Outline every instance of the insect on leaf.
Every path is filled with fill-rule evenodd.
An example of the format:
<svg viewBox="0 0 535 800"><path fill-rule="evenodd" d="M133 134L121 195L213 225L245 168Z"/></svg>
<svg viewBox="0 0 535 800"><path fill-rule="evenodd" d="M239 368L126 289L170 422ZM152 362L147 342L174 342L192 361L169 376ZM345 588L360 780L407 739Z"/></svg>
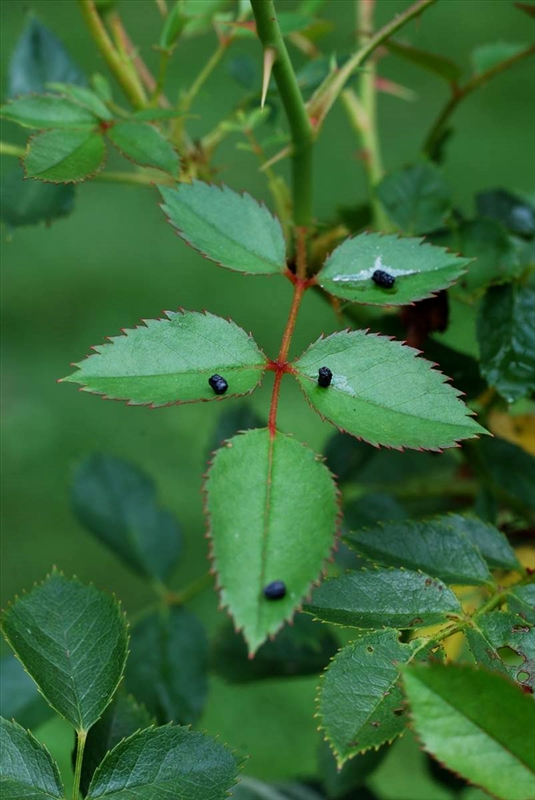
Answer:
<svg viewBox="0 0 535 800"><path fill-rule="evenodd" d="M242 628L250 653L254 653L267 637L277 632L285 620L289 620L320 574L325 560L333 546L338 512L336 488L329 472L312 451L291 437L277 432L272 437L267 429L255 429L234 437L216 452L205 484L214 564L217 572L222 604L228 607L238 629ZM278 599L268 599L263 592L274 582L282 582L286 594ZM296 474L307 492L295 493ZM240 492L240 500L236 502L236 486Z"/></svg>
<svg viewBox="0 0 535 800"><path fill-rule="evenodd" d="M83 390L103 395L109 399L128 400L130 404L159 406L171 404L213 400L218 396L208 381L217 372L222 373L229 387L223 398L250 393L258 386L268 361L250 335L231 321L206 313L184 311L168 312L164 319L148 320L135 328L125 330L123 335L110 338L110 342L93 348L96 352L77 364L78 371L62 380L83 384Z"/></svg>

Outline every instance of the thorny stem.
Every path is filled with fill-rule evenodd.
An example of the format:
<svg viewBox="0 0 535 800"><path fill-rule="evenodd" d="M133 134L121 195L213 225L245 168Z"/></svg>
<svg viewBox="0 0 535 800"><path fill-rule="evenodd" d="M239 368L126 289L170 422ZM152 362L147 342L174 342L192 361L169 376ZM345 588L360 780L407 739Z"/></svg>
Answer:
<svg viewBox="0 0 535 800"><path fill-rule="evenodd" d="M452 95L437 117L423 145L423 152L431 158L438 141L443 133L447 122L461 101L470 94L497 74L499 74L523 59L535 53L535 44L508 58L482 73L475 75L462 87L454 87Z"/></svg>
<svg viewBox="0 0 535 800"><path fill-rule="evenodd" d="M72 796L72 800L78 800L79 796L84 751L87 737L87 731L83 730L81 731L77 731L77 737L76 758L73 783Z"/></svg>
<svg viewBox="0 0 535 800"><path fill-rule="evenodd" d="M312 154L313 140L313 131L289 55L278 25L273 0L250 0L256 21L258 35L264 49L273 49L276 55L273 67L273 73L285 111L290 129L292 142L292 189L294 222L297 226L307 228L311 226L313 214Z"/></svg>
<svg viewBox="0 0 535 800"><path fill-rule="evenodd" d="M145 93L135 74L123 60L117 51L104 25L93 0L78 0L84 20L94 40L102 54L109 68L112 72L133 106L137 109L146 107L147 102Z"/></svg>
<svg viewBox="0 0 535 800"><path fill-rule="evenodd" d="M268 421L268 428L272 439L275 435L276 431L276 421L281 382L284 373L288 371L288 366L287 359L292 337L294 330L300 305L305 291L308 287L308 282L299 278L294 278L294 292L292 304L283 335L277 360L273 363L272 368L275 372L275 376Z"/></svg>

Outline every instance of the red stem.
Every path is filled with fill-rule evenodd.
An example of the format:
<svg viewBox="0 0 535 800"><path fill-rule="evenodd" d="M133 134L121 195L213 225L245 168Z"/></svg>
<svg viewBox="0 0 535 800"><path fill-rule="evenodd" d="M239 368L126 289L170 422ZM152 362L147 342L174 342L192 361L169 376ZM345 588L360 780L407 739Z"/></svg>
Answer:
<svg viewBox="0 0 535 800"><path fill-rule="evenodd" d="M271 438L274 438L276 431L276 421L281 381L284 373L290 371L290 369L287 359L291 341L295 326L299 309L304 293L311 283L298 277L292 277L294 284L294 292L292 304L282 339L278 356L276 361L271 364L275 372L275 376L268 421L268 427Z"/></svg>

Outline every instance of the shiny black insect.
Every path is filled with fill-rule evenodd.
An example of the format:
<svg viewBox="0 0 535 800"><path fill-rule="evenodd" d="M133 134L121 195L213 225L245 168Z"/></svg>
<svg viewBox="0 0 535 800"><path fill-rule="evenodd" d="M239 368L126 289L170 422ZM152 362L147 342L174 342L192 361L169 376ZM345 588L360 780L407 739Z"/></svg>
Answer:
<svg viewBox="0 0 535 800"><path fill-rule="evenodd" d="M284 598L286 594L286 587L283 581L278 580L270 583L264 589L264 595L267 599L272 600L278 600Z"/></svg>
<svg viewBox="0 0 535 800"><path fill-rule="evenodd" d="M215 394L220 395L224 394L228 388L228 384L226 380L221 376L217 374L213 374L208 380L208 382Z"/></svg>
<svg viewBox="0 0 535 800"><path fill-rule="evenodd" d="M372 276L373 281L378 287L389 289L393 287L395 282L395 277L386 272L382 270L375 270Z"/></svg>
<svg viewBox="0 0 535 800"><path fill-rule="evenodd" d="M324 366L318 369L318 385L323 388L327 388L331 383L333 375L331 370L328 367Z"/></svg>

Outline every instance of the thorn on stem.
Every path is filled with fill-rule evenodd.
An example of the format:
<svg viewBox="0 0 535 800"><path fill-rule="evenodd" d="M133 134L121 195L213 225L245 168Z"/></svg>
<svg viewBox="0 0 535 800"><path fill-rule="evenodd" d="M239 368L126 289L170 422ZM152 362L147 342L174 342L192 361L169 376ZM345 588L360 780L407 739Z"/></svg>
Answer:
<svg viewBox="0 0 535 800"><path fill-rule="evenodd" d="M273 65L276 59L277 54L275 49L271 47L268 47L264 49L263 62L262 93L261 96L261 108L264 108L266 98L272 71Z"/></svg>

